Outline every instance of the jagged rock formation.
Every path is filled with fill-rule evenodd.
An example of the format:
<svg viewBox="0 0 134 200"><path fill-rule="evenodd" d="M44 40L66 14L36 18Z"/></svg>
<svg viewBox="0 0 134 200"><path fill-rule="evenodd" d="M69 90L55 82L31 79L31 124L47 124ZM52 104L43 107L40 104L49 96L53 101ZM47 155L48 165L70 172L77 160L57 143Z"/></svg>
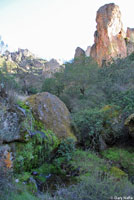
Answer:
<svg viewBox="0 0 134 200"><path fill-rule="evenodd" d="M52 77L55 72L57 72L61 71L64 67L60 62L54 59L52 59L49 61L47 61L43 59L37 57L28 50L26 49L18 49L18 51L14 52L12 52L6 51L3 56L2 54L0 57L0 67L1 65L3 69L7 71L7 73L14 74L18 83L22 87L24 92L27 94L31 94L33 90L37 90L40 91L42 83L45 78L49 78Z"/></svg>
<svg viewBox="0 0 134 200"><path fill-rule="evenodd" d="M127 28L126 38L127 50L127 55L130 55L133 51L134 53L134 28Z"/></svg>
<svg viewBox="0 0 134 200"><path fill-rule="evenodd" d="M92 57L96 60L100 67L101 66L106 62L106 63L110 62L113 58L121 57L122 58L127 56L127 49L125 41L125 34L121 20L121 13L118 6L113 3L111 3L103 6L97 11L97 15L96 19L97 25L97 30L95 31L94 38L94 44L91 48L91 57Z"/></svg>
<svg viewBox="0 0 134 200"><path fill-rule="evenodd" d="M53 74L62 70L63 68L64 70L64 65L61 65L63 64L59 61L61 60L52 59L51 60L45 63L45 66L42 73L43 73L44 76L48 78L52 77Z"/></svg>
<svg viewBox="0 0 134 200"><path fill-rule="evenodd" d="M74 59L75 57L75 59L85 57L85 52L82 48L78 47L77 47L75 51Z"/></svg>
<svg viewBox="0 0 134 200"><path fill-rule="evenodd" d="M46 77L51 77L55 72L60 71L63 66L59 61L55 59L51 59L50 61L47 61L43 59L37 57L33 54L27 49L18 49L18 51L14 52L12 52L6 51L3 57L6 61L9 61L17 65L18 65L17 72L24 71L25 69L25 72L29 72L29 71L34 73L37 74L41 75L41 74Z"/></svg>
<svg viewBox="0 0 134 200"><path fill-rule="evenodd" d="M12 52L6 51L4 55L5 60L10 61L16 63L19 67L24 69L26 70L30 70L37 68L37 69L42 68L45 66L44 64L46 61L42 59L40 59L38 58L27 49L18 49L18 51L14 52Z"/></svg>
<svg viewBox="0 0 134 200"><path fill-rule="evenodd" d="M88 46L85 52L85 54L88 58L90 56L91 46Z"/></svg>

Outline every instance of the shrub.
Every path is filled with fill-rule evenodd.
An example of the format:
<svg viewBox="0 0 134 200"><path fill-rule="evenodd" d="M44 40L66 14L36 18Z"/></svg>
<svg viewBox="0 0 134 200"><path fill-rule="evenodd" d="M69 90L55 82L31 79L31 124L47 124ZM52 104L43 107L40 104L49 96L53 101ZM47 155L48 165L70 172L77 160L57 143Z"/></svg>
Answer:
<svg viewBox="0 0 134 200"><path fill-rule="evenodd" d="M60 144L57 151L57 157L64 157L67 161L71 160L73 152L75 151L75 141L73 139L69 138L65 139L63 139Z"/></svg>
<svg viewBox="0 0 134 200"><path fill-rule="evenodd" d="M75 127L76 131L76 135L79 141L79 142L83 144L85 148L89 148L97 150L99 150L99 134L102 132L103 128L103 116L101 111L99 110L83 110L85 111L81 111L73 115L73 126Z"/></svg>
<svg viewBox="0 0 134 200"><path fill-rule="evenodd" d="M121 169L125 170L123 171L125 172L130 176L128 177L134 176L134 153L132 152L130 152L127 150L119 148L108 148L110 149L103 151L105 152L102 152L103 157L112 161L115 165L116 166L118 166L119 165Z"/></svg>
<svg viewBox="0 0 134 200"><path fill-rule="evenodd" d="M133 197L134 193L134 186L125 179L118 182L111 178L105 177L103 179L99 178L97 172L96 173L91 175L91 176L85 178L85 180L81 182L76 185L73 185L67 188L63 188L59 189L51 200L94 200L105 200L112 199L116 197L130 196Z"/></svg>

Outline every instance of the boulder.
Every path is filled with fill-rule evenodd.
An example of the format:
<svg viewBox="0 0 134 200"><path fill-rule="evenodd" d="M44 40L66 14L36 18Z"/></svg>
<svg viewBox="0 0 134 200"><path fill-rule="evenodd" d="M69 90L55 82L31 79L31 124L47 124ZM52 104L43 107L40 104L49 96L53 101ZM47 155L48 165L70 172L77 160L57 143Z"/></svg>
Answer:
<svg viewBox="0 0 134 200"><path fill-rule="evenodd" d="M94 44L91 48L91 54L90 52L91 57L95 59L99 66L101 66L110 62L114 59L120 57L122 58L127 56L127 49L125 41L124 37L125 38L126 37L125 33L123 29L123 25L121 19L121 13L118 6L113 3L109 3L111 4L107 4L99 8L99 9L97 12L96 23L97 21L97 30L95 31L94 38Z"/></svg>
<svg viewBox="0 0 134 200"><path fill-rule="evenodd" d="M50 157L51 153L59 144L59 140L52 131L45 129L42 123L34 118L29 106L22 102L18 105L15 104L9 105L8 100L6 101L0 99L0 167L4 167L12 169L12 165L15 171L19 173L26 170L31 170L33 167L37 167Z"/></svg>
<svg viewBox="0 0 134 200"><path fill-rule="evenodd" d="M130 136L134 138L134 114L131 114L125 121L124 125L127 127L128 127L129 132Z"/></svg>
<svg viewBox="0 0 134 200"><path fill-rule="evenodd" d="M78 47L77 47L75 51L74 59L75 57L75 59L85 57L85 52L82 48Z"/></svg>
<svg viewBox="0 0 134 200"><path fill-rule="evenodd" d="M27 100L27 102L31 108L34 116L37 120L39 120L43 123L45 128L48 129L52 130L56 135L59 139L64 138L70 137L75 139L75 137L72 131L71 127L70 118L70 114L67 108L63 102L57 97L47 92L43 92L45 93L39 93L35 95L30 96Z"/></svg>
<svg viewBox="0 0 134 200"><path fill-rule="evenodd" d="M15 111L16 110L11 110L7 105L3 105L1 102L0 107L0 140L2 143L6 143L20 140L21 136L19 130L20 132L19 127L20 129L19 121L19 117Z"/></svg>

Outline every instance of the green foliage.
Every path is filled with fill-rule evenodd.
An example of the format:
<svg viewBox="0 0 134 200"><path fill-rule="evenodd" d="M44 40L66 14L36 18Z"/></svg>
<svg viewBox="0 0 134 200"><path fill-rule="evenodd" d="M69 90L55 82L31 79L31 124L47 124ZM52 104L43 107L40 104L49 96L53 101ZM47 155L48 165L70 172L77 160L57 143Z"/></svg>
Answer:
<svg viewBox="0 0 134 200"><path fill-rule="evenodd" d="M73 139L69 138L65 139L63 139L58 147L57 154L58 157L64 157L67 161L71 160L73 152L75 151L75 141Z"/></svg>
<svg viewBox="0 0 134 200"><path fill-rule="evenodd" d="M4 43L4 40L3 42L1 35L0 37L0 54L2 54L7 50L8 46L8 45Z"/></svg>
<svg viewBox="0 0 134 200"><path fill-rule="evenodd" d="M107 200L116 197L124 197L128 196L133 197L134 193L134 186L125 179L120 181L115 181L114 179L107 177L103 177L105 178L98 177L98 173L96 172L87 177L82 181L76 185L72 185L67 188L61 188L55 193L54 197L51 197L50 200L74 200L99 200Z"/></svg>
<svg viewBox="0 0 134 200"><path fill-rule="evenodd" d="M14 167L16 172L18 173L23 172L30 171L33 169L31 168L36 168L41 165L43 164L43 162L50 159L50 155L53 150L59 145L59 141L58 139L52 131L44 129L44 125L39 121L35 120L30 109L28 105L23 102L19 101L18 100L18 105L25 110L25 115L26 115L22 123L21 124L21 134L23 135L23 139L25 143L20 143L16 144L16 158Z"/></svg>
<svg viewBox="0 0 134 200"><path fill-rule="evenodd" d="M38 89L34 87L30 86L27 88L28 95L29 94L30 95L38 93Z"/></svg>
<svg viewBox="0 0 134 200"><path fill-rule="evenodd" d="M75 129L76 135L80 143L86 148L94 149L95 150L99 150L100 146L100 135L104 139L106 143L110 143L111 144L115 142L118 138L122 136L123 132L122 131L122 121L119 117L120 115L120 111L119 107L110 105L108 105L100 109L89 109L78 112L74 114L73 115L72 119L73 121L73 125Z"/></svg>
<svg viewBox="0 0 134 200"><path fill-rule="evenodd" d="M28 200L39 200L39 198L31 194L25 189L23 190L25 191L16 192L16 191L13 193L11 193L11 196L8 196L8 200L14 200L12 199L17 200L25 200L23 199Z"/></svg>
<svg viewBox="0 0 134 200"><path fill-rule="evenodd" d="M18 144L17 148L15 164L15 168L16 172L29 171L33 170L32 169L32 168L36 168L41 165L42 165L44 161L48 161L50 159L50 155L53 150L58 146L59 142L55 135L50 131L48 129L47 131L36 133L31 137L33 138L29 139L27 143L23 144Z"/></svg>
<svg viewBox="0 0 134 200"><path fill-rule="evenodd" d="M116 142L120 137L125 137L123 126L125 118L133 112L134 108L134 73L132 54L130 56L124 59L118 59L110 65L108 67L98 68L91 58L83 58L80 62L74 61L65 64L65 70L61 73L56 73L54 78L48 79L46 81L45 91L53 92L52 93L59 96L62 101L66 104L71 113L73 121L73 124L76 129L76 133L79 140L84 146L89 148L99 149L99 135L102 134L104 139L108 144L112 144ZM101 110L106 105L111 105L114 107L106 111ZM62 88L59 93L55 87L57 85L61 85ZM111 109L113 114L110 116ZM114 112L118 115L114 116ZM117 112L113 111L117 109Z"/></svg>
<svg viewBox="0 0 134 200"><path fill-rule="evenodd" d="M28 172L24 172L19 176L18 177L19 181L24 182L26 182L31 176L32 175Z"/></svg>
<svg viewBox="0 0 134 200"><path fill-rule="evenodd" d="M57 74L58 78L53 77L55 78L46 78L42 86L42 92L49 92L57 96L61 96L59 95L63 92L64 86L61 80L60 79L60 73ZM56 74L55 75L56 77Z"/></svg>
<svg viewBox="0 0 134 200"><path fill-rule="evenodd" d="M19 90L20 87L19 86L15 79L14 75L8 74L9 73L4 74L0 69L0 83L4 84L4 86L6 89L8 91L12 89L17 90Z"/></svg>
<svg viewBox="0 0 134 200"><path fill-rule="evenodd" d="M18 105L22 108L26 110L28 112L29 112L29 108L30 110L28 103L27 105L24 101L18 100L17 99L17 103L16 101L17 105Z"/></svg>
<svg viewBox="0 0 134 200"><path fill-rule="evenodd" d="M134 53L132 52L128 57L128 58L130 61L134 61Z"/></svg>
<svg viewBox="0 0 134 200"><path fill-rule="evenodd" d="M97 109L93 110L85 110L78 112L77 113L73 115L73 125L74 125L77 132L77 136L79 141L87 148L99 149L99 134L102 132L103 128L103 114L100 110L96 110Z"/></svg>
<svg viewBox="0 0 134 200"><path fill-rule="evenodd" d="M118 166L119 164L120 166L123 170L125 172L130 176L134 176L134 153L132 152L130 152L127 150L119 148L108 148L110 149L103 151L105 152L102 152L103 157L110 160L116 165Z"/></svg>
<svg viewBox="0 0 134 200"><path fill-rule="evenodd" d="M65 103L71 112L78 112L81 110L89 108L100 108L105 105L110 104L114 104L119 106L126 112L130 113L134 109L133 102L133 97L134 73L133 62L131 58L133 55L132 53L130 56L124 59L118 59L110 65L108 67L98 68L91 58L86 58L81 62L77 62L73 61L65 64L65 70L61 73L56 73L54 78L46 79L46 86L43 84L45 87L45 91L51 92L60 97ZM61 92L57 92L56 85L62 86Z"/></svg>
<svg viewBox="0 0 134 200"><path fill-rule="evenodd" d="M99 173L103 173L107 172L110 167L108 163L103 159L99 157L96 153L88 150L89 151L76 150L73 154L71 162L72 166L74 166L74 168L79 168L79 174L78 179L83 180L86 176L90 176L97 171L101 172Z"/></svg>
<svg viewBox="0 0 134 200"><path fill-rule="evenodd" d="M43 91L51 92L51 93L56 95L60 97L66 104L70 110L74 109L75 111L80 104L83 104L83 100L87 99L88 94L89 96L88 90L92 89L89 87L91 83L95 82L96 79L97 81L97 66L90 57L89 59L86 59L82 62L78 62L66 63L66 66L64 71L59 73L54 74L54 78L46 79L42 87L43 87Z"/></svg>
<svg viewBox="0 0 134 200"><path fill-rule="evenodd" d="M0 156L0 199L3 200L8 200L8 198L10 194L10 193L14 188L12 184L13 175L11 171L6 168L5 164L2 159L1 155ZM1 151L0 153L1 154Z"/></svg>
<svg viewBox="0 0 134 200"><path fill-rule="evenodd" d="M126 116L126 117L133 113L134 109L134 90L132 89L128 90L124 92L121 92L117 94L116 93L116 97L115 95L113 101L116 105L119 105L121 107L122 111Z"/></svg>

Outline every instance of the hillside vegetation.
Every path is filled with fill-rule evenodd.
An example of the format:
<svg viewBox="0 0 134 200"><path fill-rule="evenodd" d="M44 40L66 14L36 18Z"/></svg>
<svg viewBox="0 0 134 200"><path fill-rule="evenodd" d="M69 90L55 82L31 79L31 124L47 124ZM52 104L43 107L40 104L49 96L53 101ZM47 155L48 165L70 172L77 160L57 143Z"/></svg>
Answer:
<svg viewBox="0 0 134 200"><path fill-rule="evenodd" d="M39 133L34 135L30 139L17 144L18 150L16 153L17 157L15 163L14 172L9 175L4 173L0 174L1 178L0 183L0 191L3 195L1 200L7 199L16 200L30 200L34 199L61 200L105 200L114 198L114 196L129 196L134 197L134 184L133 159L134 150L133 145L133 132L134 94L134 53L123 59L118 59L111 64L100 69L97 64L90 58L75 59L65 64L65 70L55 73L52 78L47 78L41 82L42 86L39 86L43 89L33 92L48 92L58 97L64 102L71 114L71 123L72 129L77 139L77 142L70 138L58 139L53 132L44 129L43 125L32 112L30 106L16 98L10 91L24 95L21 85L17 83L15 74L8 73L2 69L0 76L0 85L4 85L5 93L0 93L6 95L8 104L17 105L27 113L23 124L23 128L27 133L30 129L34 133ZM1 102L6 100L1 96ZM42 139L41 134L46 134ZM10 184L6 184L8 179ZM8 187L4 187L5 183Z"/></svg>

